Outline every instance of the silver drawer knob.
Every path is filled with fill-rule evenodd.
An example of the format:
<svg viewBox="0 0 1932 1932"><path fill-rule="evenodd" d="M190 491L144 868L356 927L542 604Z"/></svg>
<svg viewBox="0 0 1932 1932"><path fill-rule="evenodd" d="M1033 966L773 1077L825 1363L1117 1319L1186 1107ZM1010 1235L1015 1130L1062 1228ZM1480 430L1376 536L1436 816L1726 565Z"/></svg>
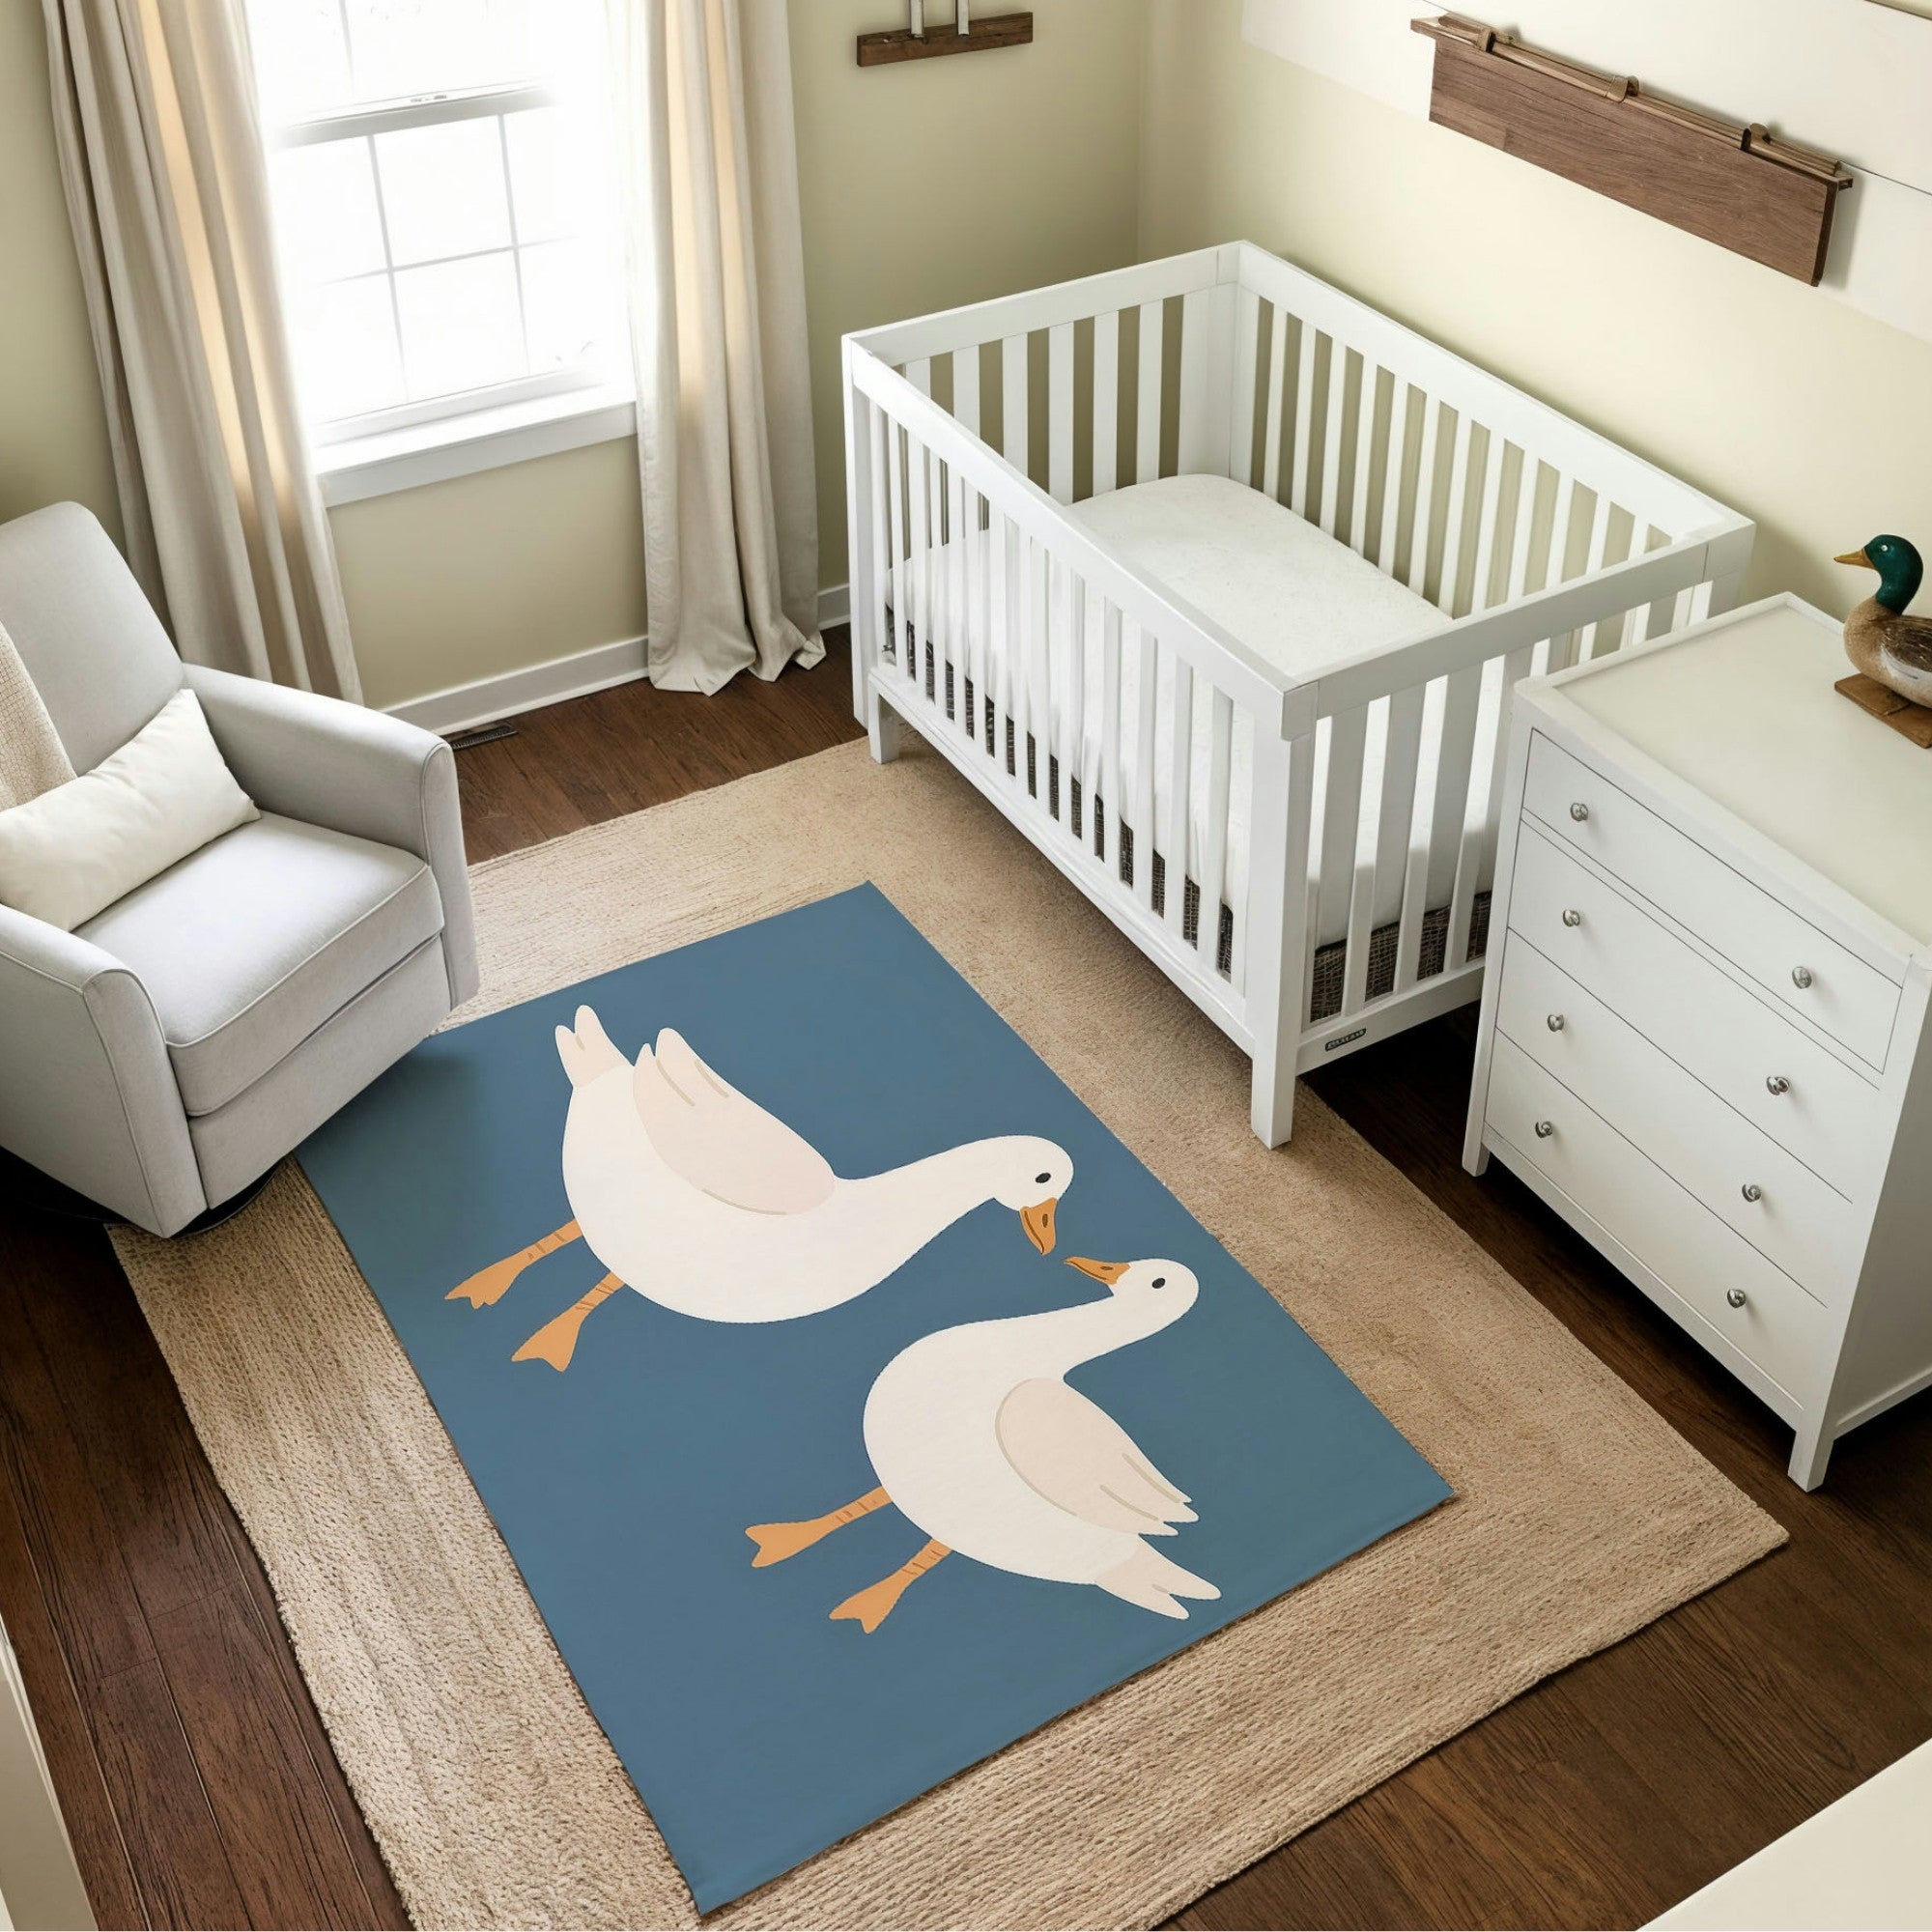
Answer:
<svg viewBox="0 0 1932 1932"><path fill-rule="evenodd" d="M1757 1183L1745 1183L1741 1191L1743 1197L1747 1202L1755 1204L1761 1201L1763 1197L1763 1190Z"/></svg>
<svg viewBox="0 0 1932 1932"><path fill-rule="evenodd" d="M1583 917L1581 911L1574 908L1567 908L1562 913L1562 923L1566 927L1575 928L1580 926Z"/></svg>
<svg viewBox="0 0 1932 1932"><path fill-rule="evenodd" d="M1548 1030L1553 1033L1560 1033L1565 1030L1567 1022L1565 1016L1559 1012L1552 1012L1548 1016L1547 1023Z"/></svg>
<svg viewBox="0 0 1932 1932"><path fill-rule="evenodd" d="M1766 1083L1768 1093L1774 1096L1783 1096L1791 1092L1791 1081L1778 1073L1768 1077Z"/></svg>
<svg viewBox="0 0 1932 1932"><path fill-rule="evenodd" d="M1570 815L1574 821L1580 823L1588 821L1591 815L1591 810L1587 803L1579 801L1570 805Z"/></svg>
<svg viewBox="0 0 1932 1932"><path fill-rule="evenodd" d="M1726 1301L1732 1309L1742 1309L1747 1305L1748 1297L1746 1292L1737 1288L1730 1288L1726 1293Z"/></svg>
<svg viewBox="0 0 1932 1932"><path fill-rule="evenodd" d="M1793 968L1792 979L1794 985L1801 989L1807 989L1813 985L1813 975L1810 969L1803 965Z"/></svg>
<svg viewBox="0 0 1932 1932"><path fill-rule="evenodd" d="M1540 1139L1549 1139L1555 1132L1554 1122L1547 1120L1536 1121L1534 1129L1536 1136Z"/></svg>

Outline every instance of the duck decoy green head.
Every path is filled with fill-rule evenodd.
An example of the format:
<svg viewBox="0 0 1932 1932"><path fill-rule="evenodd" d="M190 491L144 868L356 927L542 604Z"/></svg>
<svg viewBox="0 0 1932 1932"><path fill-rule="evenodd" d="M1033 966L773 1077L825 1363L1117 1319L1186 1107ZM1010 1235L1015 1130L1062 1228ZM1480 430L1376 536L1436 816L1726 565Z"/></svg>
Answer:
<svg viewBox="0 0 1932 1932"><path fill-rule="evenodd" d="M1903 612L1920 588L1924 571L1921 556L1912 542L1894 535L1881 535L1870 540L1862 550L1835 557L1840 564L1868 566L1878 572L1882 581L1875 600L1889 611Z"/></svg>

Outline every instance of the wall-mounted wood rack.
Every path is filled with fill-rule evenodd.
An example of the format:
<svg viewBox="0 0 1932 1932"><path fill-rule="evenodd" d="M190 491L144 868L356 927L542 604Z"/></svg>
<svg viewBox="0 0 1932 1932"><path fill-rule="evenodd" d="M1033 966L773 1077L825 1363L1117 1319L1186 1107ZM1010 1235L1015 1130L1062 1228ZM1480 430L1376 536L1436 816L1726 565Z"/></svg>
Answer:
<svg viewBox="0 0 1932 1932"><path fill-rule="evenodd" d="M858 38L858 65L867 68L963 53L1031 44L1034 39L1034 14L1025 12L970 19L967 33L961 34L952 27L934 27L918 36L906 29L863 35Z"/></svg>
<svg viewBox="0 0 1932 1932"><path fill-rule="evenodd" d="M1812 285L1822 278L1837 197L1855 179L1835 160L1773 137L1763 127L1735 125L1644 93L1634 78L1605 74L1537 50L1477 21L1448 14L1413 20L1413 28L1436 43L1430 119Z"/></svg>

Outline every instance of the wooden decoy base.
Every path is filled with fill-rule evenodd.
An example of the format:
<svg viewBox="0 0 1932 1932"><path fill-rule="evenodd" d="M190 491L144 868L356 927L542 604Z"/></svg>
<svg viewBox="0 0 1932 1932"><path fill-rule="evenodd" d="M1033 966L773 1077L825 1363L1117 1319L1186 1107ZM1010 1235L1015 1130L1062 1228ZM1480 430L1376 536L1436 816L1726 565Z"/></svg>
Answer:
<svg viewBox="0 0 1932 1932"><path fill-rule="evenodd" d="M1856 674L1835 683L1834 689L1921 749L1932 750L1932 709L1910 701L1877 681L1861 674Z"/></svg>

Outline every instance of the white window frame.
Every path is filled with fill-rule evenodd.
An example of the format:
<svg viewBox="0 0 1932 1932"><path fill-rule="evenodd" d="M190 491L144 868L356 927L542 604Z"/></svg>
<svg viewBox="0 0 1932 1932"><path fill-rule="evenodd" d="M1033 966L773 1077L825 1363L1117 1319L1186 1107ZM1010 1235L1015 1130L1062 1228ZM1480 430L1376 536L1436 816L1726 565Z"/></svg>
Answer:
<svg viewBox="0 0 1932 1932"><path fill-rule="evenodd" d="M308 425L314 460L327 504L351 501L634 434L635 411L632 384L590 363ZM386 208L372 141L381 133L473 119L497 119L520 308L523 302L522 260L505 116L559 103L558 90L544 84L517 84L429 94L306 116L277 128L270 140L278 149L363 140L370 143L373 182L388 257ZM504 252L501 245L403 266L419 267ZM366 274L387 278L393 302L395 262Z"/></svg>

